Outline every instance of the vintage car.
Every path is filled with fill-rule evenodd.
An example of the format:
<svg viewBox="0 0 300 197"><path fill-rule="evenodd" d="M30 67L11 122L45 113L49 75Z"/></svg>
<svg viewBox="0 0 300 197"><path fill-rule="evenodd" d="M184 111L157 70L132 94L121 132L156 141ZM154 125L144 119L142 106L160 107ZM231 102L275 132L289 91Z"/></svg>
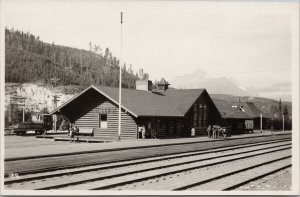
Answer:
<svg viewBox="0 0 300 197"><path fill-rule="evenodd" d="M26 134L26 133L31 131L35 133L36 134L42 134L44 131L44 125L42 121L40 122L23 122L13 125L13 133L16 133L18 135L22 135Z"/></svg>

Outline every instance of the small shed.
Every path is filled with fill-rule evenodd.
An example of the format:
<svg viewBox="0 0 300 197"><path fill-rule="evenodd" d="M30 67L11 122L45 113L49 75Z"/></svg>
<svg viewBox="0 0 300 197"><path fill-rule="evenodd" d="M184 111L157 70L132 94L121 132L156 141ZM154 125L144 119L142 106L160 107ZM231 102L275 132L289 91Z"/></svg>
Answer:
<svg viewBox="0 0 300 197"><path fill-rule="evenodd" d="M230 113L229 114L225 116L226 124L228 126L231 128L231 133L234 134L239 134L244 133L246 132L247 124L249 121L252 122L252 126L253 124L253 117L249 115L245 112L241 110L237 109L236 109Z"/></svg>
<svg viewBox="0 0 300 197"><path fill-rule="evenodd" d="M260 129L260 125L261 115L262 115L263 130L269 128L270 124L269 123L269 119L265 114L261 112L255 104L250 102L233 102L217 99L212 99L215 104L219 112L222 117L222 121L221 121L224 126L230 127L231 128L233 133L240 133L245 132L245 126L246 128L245 122L248 121L246 122L252 121L253 123L253 129Z"/></svg>

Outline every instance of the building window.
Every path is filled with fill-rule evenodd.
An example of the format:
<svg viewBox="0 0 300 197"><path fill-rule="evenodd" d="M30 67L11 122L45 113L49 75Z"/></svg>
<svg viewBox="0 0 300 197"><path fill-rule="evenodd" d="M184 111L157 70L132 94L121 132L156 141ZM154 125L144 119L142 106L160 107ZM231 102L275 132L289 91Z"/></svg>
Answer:
<svg viewBox="0 0 300 197"><path fill-rule="evenodd" d="M107 128L107 114L99 114L99 128Z"/></svg>
<svg viewBox="0 0 300 197"><path fill-rule="evenodd" d="M157 88L159 91L164 91L164 86L160 85L158 85Z"/></svg>
<svg viewBox="0 0 300 197"><path fill-rule="evenodd" d="M203 127L203 105L201 104L199 104L199 116L198 121L199 127Z"/></svg>
<svg viewBox="0 0 300 197"><path fill-rule="evenodd" d="M194 122L193 120L194 124L193 123L194 127L198 126L197 122L199 121L197 121L198 117L198 110L197 103L195 103L194 106L194 114L193 112L194 116Z"/></svg>
<svg viewBox="0 0 300 197"><path fill-rule="evenodd" d="M149 130L153 127L151 127L151 122L148 122L148 128Z"/></svg>
<svg viewBox="0 0 300 197"><path fill-rule="evenodd" d="M203 126L206 127L207 125L207 115L208 111L207 110L207 106L205 105L203 105Z"/></svg>
<svg viewBox="0 0 300 197"><path fill-rule="evenodd" d="M159 118L157 121L158 129L162 129L162 125L163 127L161 120Z"/></svg>

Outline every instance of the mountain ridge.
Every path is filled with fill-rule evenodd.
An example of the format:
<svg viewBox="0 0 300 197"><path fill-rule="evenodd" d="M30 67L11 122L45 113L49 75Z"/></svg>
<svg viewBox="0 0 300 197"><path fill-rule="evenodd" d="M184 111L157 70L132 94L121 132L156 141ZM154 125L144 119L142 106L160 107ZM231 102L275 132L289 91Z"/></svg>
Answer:
<svg viewBox="0 0 300 197"><path fill-rule="evenodd" d="M191 89L200 88L205 88L209 93L214 94L226 94L240 96L246 96L270 98L274 99L275 98L281 98L287 101L291 101L291 83L266 84L262 84L262 87L254 87L250 86L244 87L239 84L233 78L223 77L225 76L219 77L212 77L203 70L199 69L194 72L183 74L175 77L170 80L172 87L182 89L193 88Z"/></svg>

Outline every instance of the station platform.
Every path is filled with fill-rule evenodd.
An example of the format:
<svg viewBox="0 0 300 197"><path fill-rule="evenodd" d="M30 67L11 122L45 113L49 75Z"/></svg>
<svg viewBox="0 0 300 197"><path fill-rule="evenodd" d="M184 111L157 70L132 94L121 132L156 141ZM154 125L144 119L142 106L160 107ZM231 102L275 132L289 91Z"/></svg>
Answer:
<svg viewBox="0 0 300 197"><path fill-rule="evenodd" d="M59 142L54 142L50 144L43 145L43 144L34 145L23 147L22 146L6 148L4 154L5 161L11 161L21 159L28 159L45 157L50 156L60 156L76 154L81 153L86 153L101 152L117 150L138 148L147 147L181 144L185 144L203 142L210 142L224 140L223 138L213 139L205 136L203 137L189 137L185 138L163 139L144 139L126 140L122 140L119 142L115 141L103 143L70 143L70 140L58 143ZM273 132L264 130L261 134L260 130L253 133L249 134L233 135L225 140L232 140L244 138L250 138L263 136L291 134L291 131L279 131ZM38 139L48 141L52 139Z"/></svg>

